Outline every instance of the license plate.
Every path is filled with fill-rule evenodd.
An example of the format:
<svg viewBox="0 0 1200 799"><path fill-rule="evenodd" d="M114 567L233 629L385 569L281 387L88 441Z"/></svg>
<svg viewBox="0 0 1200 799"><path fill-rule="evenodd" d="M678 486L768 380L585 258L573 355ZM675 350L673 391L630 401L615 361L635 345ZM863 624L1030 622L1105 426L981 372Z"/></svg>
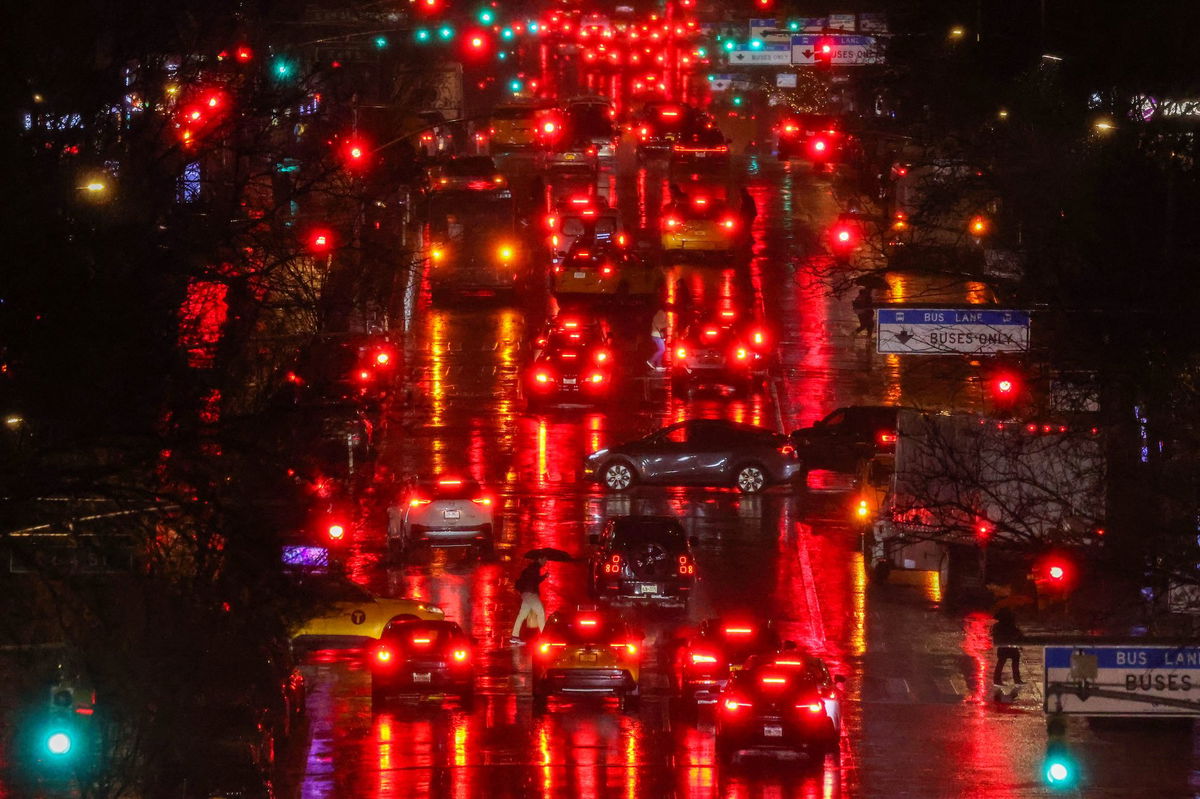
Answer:
<svg viewBox="0 0 1200 799"><path fill-rule="evenodd" d="M586 277L586 272L577 271L573 273L574 278L578 279L582 279Z"/></svg>
<svg viewBox="0 0 1200 799"><path fill-rule="evenodd" d="M594 664L598 661L598 655L595 653L586 652L579 655L579 663Z"/></svg>
<svg viewBox="0 0 1200 799"><path fill-rule="evenodd" d="M432 683L432 673L413 673L413 683Z"/></svg>
<svg viewBox="0 0 1200 799"><path fill-rule="evenodd" d="M563 378L563 385L575 385L577 382L577 378Z"/></svg>
<svg viewBox="0 0 1200 799"><path fill-rule="evenodd" d="M705 158L707 155L707 153L701 152L695 154L697 158Z"/></svg>
<svg viewBox="0 0 1200 799"><path fill-rule="evenodd" d="M578 156L574 153L565 153L563 157L565 161L566 160L570 161L577 160Z"/></svg>
<svg viewBox="0 0 1200 799"><path fill-rule="evenodd" d="M444 519L451 520L459 519L461 514L459 510L444 510L443 515Z"/></svg>
<svg viewBox="0 0 1200 799"><path fill-rule="evenodd" d="M659 593L659 586L656 584L638 584L637 589L639 594L648 595L655 595Z"/></svg>
<svg viewBox="0 0 1200 799"><path fill-rule="evenodd" d="M776 725L765 725L763 728L763 733L765 737L774 737L778 738L783 736L783 730L782 726Z"/></svg>

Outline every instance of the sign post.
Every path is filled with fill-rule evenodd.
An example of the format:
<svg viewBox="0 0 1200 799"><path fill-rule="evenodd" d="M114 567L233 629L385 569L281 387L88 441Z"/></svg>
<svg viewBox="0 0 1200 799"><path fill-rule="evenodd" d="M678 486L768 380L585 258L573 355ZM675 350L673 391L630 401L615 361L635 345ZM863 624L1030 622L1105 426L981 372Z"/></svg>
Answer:
<svg viewBox="0 0 1200 799"><path fill-rule="evenodd" d="M881 308L876 313L876 345L879 354L989 354L1025 352L1029 348L1030 316L1027 311L991 309Z"/></svg>

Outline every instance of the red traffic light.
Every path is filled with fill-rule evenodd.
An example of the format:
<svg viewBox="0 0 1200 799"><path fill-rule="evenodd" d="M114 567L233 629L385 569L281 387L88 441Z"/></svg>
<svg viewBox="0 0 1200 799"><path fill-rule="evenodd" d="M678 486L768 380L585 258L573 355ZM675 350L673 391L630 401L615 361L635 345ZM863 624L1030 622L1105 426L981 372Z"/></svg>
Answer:
<svg viewBox="0 0 1200 799"><path fill-rule="evenodd" d="M332 250L334 243L334 237L331 231L325 228L315 228L308 233L305 242L306 247L311 254L324 254L328 253Z"/></svg>
<svg viewBox="0 0 1200 799"><path fill-rule="evenodd" d="M835 46L833 40L826 38L822 38L817 41L814 46L814 60L818 63L832 63L835 50Z"/></svg>
<svg viewBox="0 0 1200 799"><path fill-rule="evenodd" d="M840 252L847 252L858 246L859 240L858 232L853 225L844 222L836 224L832 227L829 233L830 241L834 249Z"/></svg>
<svg viewBox="0 0 1200 799"><path fill-rule="evenodd" d="M342 145L341 152L343 162L347 169L361 169L366 167L370 161L371 151L367 143L359 137L352 137L345 140Z"/></svg>
<svg viewBox="0 0 1200 799"><path fill-rule="evenodd" d="M988 380L988 391L992 400L1000 404L1011 405L1019 399L1023 389L1023 380L1021 375L1013 370L1003 369L993 373Z"/></svg>
<svg viewBox="0 0 1200 799"><path fill-rule="evenodd" d="M1052 553L1042 558L1038 563L1035 570L1035 580L1046 588L1062 590L1072 587L1076 576L1074 563L1066 556L1056 553Z"/></svg>
<svg viewBox="0 0 1200 799"><path fill-rule="evenodd" d="M249 46L241 45L235 49L234 58L240 63L249 63L253 58L253 51Z"/></svg>
<svg viewBox="0 0 1200 799"><path fill-rule="evenodd" d="M330 539L334 541L341 541L345 536L345 529L343 525L337 523L333 523L329 525L327 532Z"/></svg>

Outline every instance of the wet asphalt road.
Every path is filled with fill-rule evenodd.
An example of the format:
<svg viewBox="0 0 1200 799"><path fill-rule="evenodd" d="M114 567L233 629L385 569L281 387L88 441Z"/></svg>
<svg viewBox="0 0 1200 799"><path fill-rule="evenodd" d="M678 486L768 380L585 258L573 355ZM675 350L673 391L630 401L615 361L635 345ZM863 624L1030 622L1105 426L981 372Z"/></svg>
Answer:
<svg viewBox="0 0 1200 799"><path fill-rule="evenodd" d="M820 233L838 211L830 176L813 175L803 163L740 157L726 178L701 182L747 186L759 209L751 249L720 265L672 265L670 282L683 279L700 298L725 298L768 322L777 335L777 362L765 390L743 397L678 397L647 369L649 304L603 308L618 343L619 398L606 408L527 413L519 377L530 356L530 340L553 302L535 291L510 303L434 304L424 274L412 290L403 358L416 401L391 408L377 468L381 486L410 474L466 473L497 492L502 506L496 559L481 561L464 552L439 550L396 565L381 560L386 488L373 497L352 564L357 577L378 593L432 599L481 642L480 700L471 712L437 700L372 709L369 677L357 652L319 652L305 666L310 685L308 733L282 765L286 795L351 799L515 797L697 797L1028 797L1049 795L1039 777L1046 736L1036 682L1004 708L991 702L989 618L944 610L936 582L869 587L845 501L778 488L754 497L719 489L639 488L625 495L608 495L578 479L584 454L685 417L718 416L786 431L810 423L841 404L886 402L971 407L975 393L961 364L879 356L855 325L845 273L820 253ZM519 602L511 584L529 547L554 546L579 555L604 518L631 513L671 513L698 539L699 585L686 612L634 611L647 636L642 708L629 716L598 700L555 706L543 717L531 713L528 652L505 643ZM662 655L670 638L707 617L729 609L750 609L779 622L785 636L811 648L848 679L840 756L805 765L759 764L732 770L716 762L711 722L685 720L670 710ZM1189 729L1095 730L1076 722L1071 733L1079 748L1088 796L1192 796L1193 746ZM662 165L639 166L626 148L601 177L629 228L654 228L670 179ZM956 280L891 275L889 298L961 301L981 295L980 287ZM552 564L543 595L548 611L587 600L580 565ZM528 167L517 159L505 162L519 197Z"/></svg>

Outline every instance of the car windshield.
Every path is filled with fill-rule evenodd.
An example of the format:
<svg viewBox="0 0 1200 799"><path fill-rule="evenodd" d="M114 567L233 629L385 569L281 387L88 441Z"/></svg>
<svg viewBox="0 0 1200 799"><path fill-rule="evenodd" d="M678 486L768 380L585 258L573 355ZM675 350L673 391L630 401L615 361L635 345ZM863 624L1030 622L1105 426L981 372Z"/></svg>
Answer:
<svg viewBox="0 0 1200 799"><path fill-rule="evenodd" d="M456 177L492 177L496 172L495 164L490 157L468 157L454 159L446 163L444 167L444 174Z"/></svg>

